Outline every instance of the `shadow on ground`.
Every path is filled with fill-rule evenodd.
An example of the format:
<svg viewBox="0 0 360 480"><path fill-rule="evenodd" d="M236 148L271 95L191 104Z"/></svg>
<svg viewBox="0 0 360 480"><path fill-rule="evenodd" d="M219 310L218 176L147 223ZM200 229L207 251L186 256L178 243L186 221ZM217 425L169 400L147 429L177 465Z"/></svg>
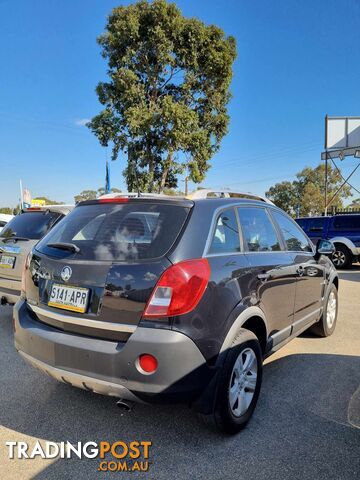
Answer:
<svg viewBox="0 0 360 480"><path fill-rule="evenodd" d="M122 478L137 477L162 479L217 478L256 479L357 479L359 471L360 423L360 357L339 355L297 354L278 359L265 366L262 393L253 419L242 433L234 437L220 435L206 428L189 409L183 406L153 406L137 405L131 413L124 413L116 407L115 400L73 388L57 382L26 365L13 349L11 324L0 321L1 370L0 375L0 419L2 425L18 432L52 441L83 441L150 440L153 444L151 452L151 470L149 474L122 474ZM58 460L40 473L37 479L82 478L99 478L98 460Z"/></svg>

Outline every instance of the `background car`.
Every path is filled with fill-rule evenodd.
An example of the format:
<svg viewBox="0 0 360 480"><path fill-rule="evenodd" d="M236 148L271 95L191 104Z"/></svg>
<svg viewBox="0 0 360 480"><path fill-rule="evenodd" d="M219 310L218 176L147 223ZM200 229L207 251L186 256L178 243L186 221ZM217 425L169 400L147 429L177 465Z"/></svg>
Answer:
<svg viewBox="0 0 360 480"><path fill-rule="evenodd" d="M2 230L9 221L14 217L13 215L5 214L0 214L0 233Z"/></svg>
<svg viewBox="0 0 360 480"><path fill-rule="evenodd" d="M348 268L353 262L357 261L360 251L360 214L341 214L332 216L296 218L296 221L316 246L319 239L327 239L333 242L335 246L335 251L332 256L332 261L337 268Z"/></svg>
<svg viewBox="0 0 360 480"><path fill-rule="evenodd" d="M0 233L0 303L4 304L8 303L13 304L18 300L21 290L21 278L24 262L28 254L37 242L59 221L73 209L73 205L50 205L43 207L27 209L20 214L16 216L4 227Z"/></svg>

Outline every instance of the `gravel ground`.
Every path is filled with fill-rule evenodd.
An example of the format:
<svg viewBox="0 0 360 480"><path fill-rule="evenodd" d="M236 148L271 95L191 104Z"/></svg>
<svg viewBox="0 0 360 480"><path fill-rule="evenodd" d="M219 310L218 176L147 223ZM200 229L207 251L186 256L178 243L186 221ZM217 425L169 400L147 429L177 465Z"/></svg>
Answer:
<svg viewBox="0 0 360 480"><path fill-rule="evenodd" d="M322 339L306 334L290 343L265 363L262 391L257 408L252 420L242 433L233 437L219 435L203 426L192 412L183 406L152 406L136 405L132 411L125 413L116 407L114 399L75 389L57 382L26 365L14 350L10 307L0 307L0 462L2 479L56 479L95 478L118 475L122 478L181 479L282 479L343 480L360 478L360 266L354 266L352 270L341 272L340 307L337 329L332 337ZM118 441L148 440L153 442L150 452L151 467L148 473L102 473L97 471L99 460L8 460L5 441L26 441L34 444L37 439L59 442Z"/></svg>

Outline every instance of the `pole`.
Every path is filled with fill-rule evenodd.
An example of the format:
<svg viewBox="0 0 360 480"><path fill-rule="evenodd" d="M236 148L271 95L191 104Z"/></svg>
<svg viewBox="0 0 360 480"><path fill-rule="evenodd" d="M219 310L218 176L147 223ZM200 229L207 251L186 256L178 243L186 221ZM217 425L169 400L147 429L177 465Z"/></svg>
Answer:
<svg viewBox="0 0 360 480"><path fill-rule="evenodd" d="M23 192L22 181L20 178L20 206L22 211L23 207L23 202L24 204L23 197Z"/></svg>
<svg viewBox="0 0 360 480"><path fill-rule="evenodd" d="M324 202L325 200L325 206L324 213L326 217L327 215L328 207L328 203L327 199L328 195L328 153L326 149L325 154L325 196Z"/></svg>
<svg viewBox="0 0 360 480"><path fill-rule="evenodd" d="M189 195L188 194L188 182L189 178L187 175L185 178L185 196Z"/></svg>

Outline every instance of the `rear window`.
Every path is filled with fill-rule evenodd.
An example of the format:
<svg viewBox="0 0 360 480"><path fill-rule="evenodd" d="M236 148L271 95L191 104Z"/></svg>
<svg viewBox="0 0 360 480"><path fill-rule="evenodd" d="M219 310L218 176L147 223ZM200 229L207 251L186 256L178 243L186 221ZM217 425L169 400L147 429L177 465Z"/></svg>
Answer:
<svg viewBox="0 0 360 480"><path fill-rule="evenodd" d="M113 261L132 261L156 258L164 256L174 243L182 228L190 209L179 205L156 204L137 202L123 204L91 204L77 207L38 244L37 250L50 256L62 256L70 254L58 248L49 247L49 244L74 244L80 249L78 253L71 253L76 258L84 260Z"/></svg>
<svg viewBox="0 0 360 480"><path fill-rule="evenodd" d="M334 229L339 230L359 230L360 232L360 216L358 215L350 215L348 216L335 216L333 222Z"/></svg>
<svg viewBox="0 0 360 480"><path fill-rule="evenodd" d="M4 238L19 237L34 240L38 240L42 238L62 215L61 213L46 211L31 212L26 212L16 216L8 223L1 232L0 237Z"/></svg>

